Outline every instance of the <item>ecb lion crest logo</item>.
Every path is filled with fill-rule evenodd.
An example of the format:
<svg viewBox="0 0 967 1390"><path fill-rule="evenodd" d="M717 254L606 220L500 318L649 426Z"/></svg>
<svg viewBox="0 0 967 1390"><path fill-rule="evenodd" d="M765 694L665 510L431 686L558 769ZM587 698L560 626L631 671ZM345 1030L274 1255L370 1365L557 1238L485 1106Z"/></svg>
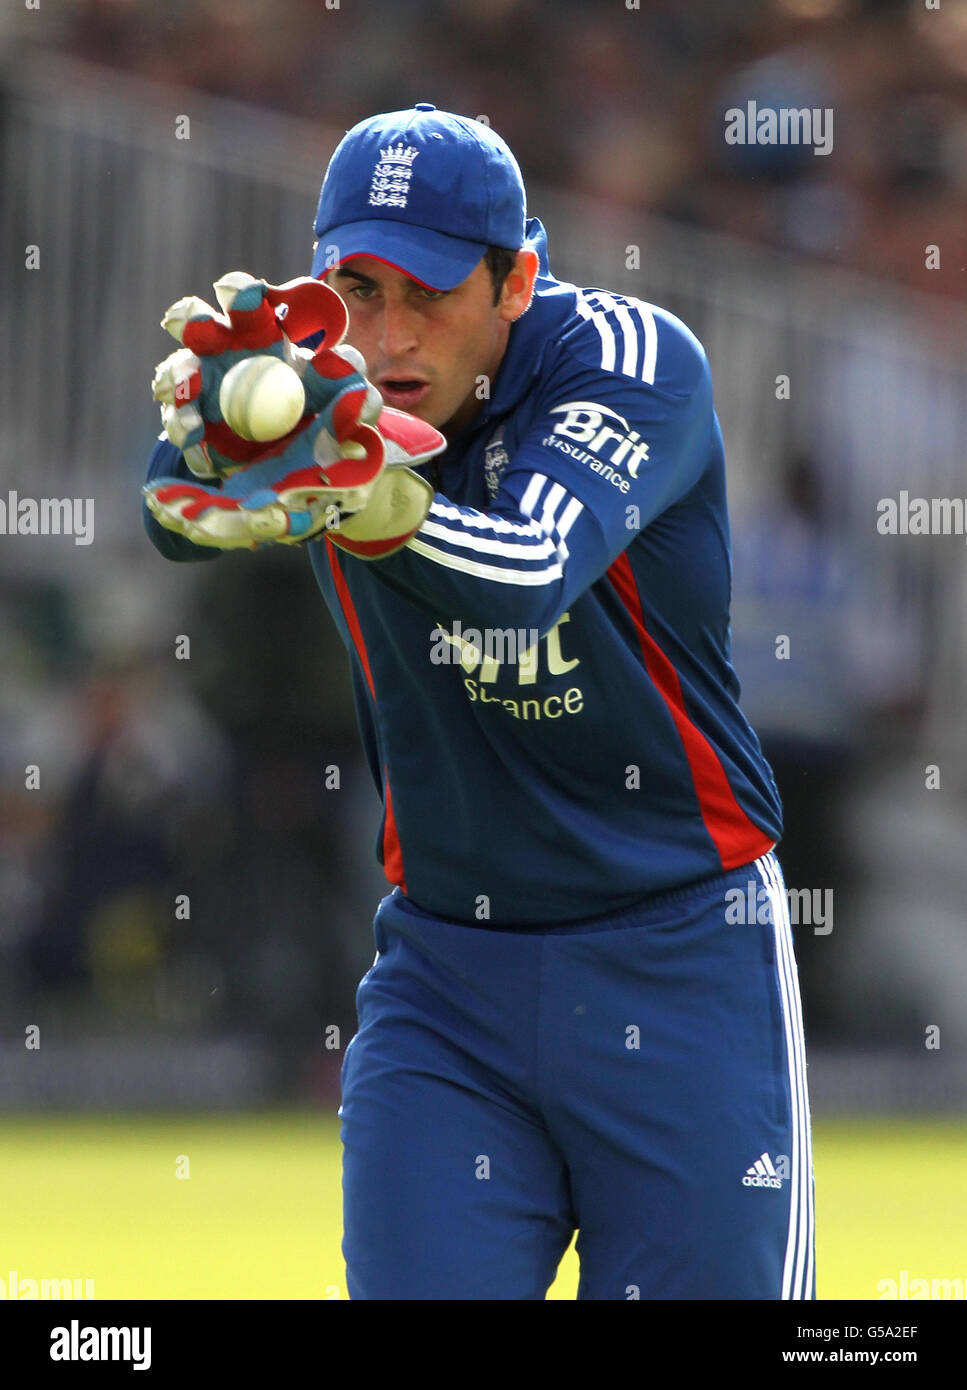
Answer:
<svg viewBox="0 0 967 1390"><path fill-rule="evenodd" d="M503 429L502 426L487 444L485 452L484 469L485 482L489 501L494 501L497 495L501 477L509 461L509 457L502 443Z"/></svg>

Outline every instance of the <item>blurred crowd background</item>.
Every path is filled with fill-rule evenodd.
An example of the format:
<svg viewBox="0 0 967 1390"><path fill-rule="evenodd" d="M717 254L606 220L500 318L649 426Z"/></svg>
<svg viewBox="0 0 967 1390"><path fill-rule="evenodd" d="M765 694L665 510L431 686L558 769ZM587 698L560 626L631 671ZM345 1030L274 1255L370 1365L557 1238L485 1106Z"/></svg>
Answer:
<svg viewBox="0 0 967 1390"><path fill-rule="evenodd" d="M3 21L0 71L6 343L18 361L0 386L1 494L94 497L95 541L85 548L64 537L0 536L0 1104L239 1101L333 1093L342 1052L354 1028L353 988L372 957L371 918L383 884L373 853L380 809L357 745L346 662L303 555L285 550L191 566L166 565L141 533L138 490L158 425L147 382L171 344L155 326L166 304L238 266L280 280L308 271L312 214L326 160L345 129L366 115L426 101L489 121L515 149L558 276L650 298L681 314L708 348L727 448L735 539L735 657L747 712L773 764L788 813L782 856L790 886L833 893L834 919L797 931L818 1104L963 1104L965 833L965 538L879 536L875 502L899 494L965 497L967 2L954 0L690 0L583 0L340 0L149 3L144 0L50 0ZM825 157L799 146L728 146L723 112L753 99L761 106L832 109L833 149ZM22 1046L26 1026L41 1027L43 1064ZM39 247L39 268L18 271L31 244ZM929 1026L941 1027L939 1052L924 1047ZM790 659L776 659L778 635L790 636ZM180 114L192 118L190 139L175 136Z"/></svg>
<svg viewBox="0 0 967 1390"><path fill-rule="evenodd" d="M490 115L531 174L554 187L796 251L935 292L965 296L963 201L967 182L967 9L957 0L931 7L923 0L643 0L631 10L624 0L482 0L477 4L442 0L345 0L333 11L321 0L186 0L155 7L144 0L89 0L60 5L56 39L63 51L134 73L265 106L339 129L360 113L395 109L403 97L429 90L439 108ZM721 112L754 98L760 106L834 109L835 159L792 146L727 146L722 139ZM937 274L926 270L919 249L931 242L950 248Z"/></svg>

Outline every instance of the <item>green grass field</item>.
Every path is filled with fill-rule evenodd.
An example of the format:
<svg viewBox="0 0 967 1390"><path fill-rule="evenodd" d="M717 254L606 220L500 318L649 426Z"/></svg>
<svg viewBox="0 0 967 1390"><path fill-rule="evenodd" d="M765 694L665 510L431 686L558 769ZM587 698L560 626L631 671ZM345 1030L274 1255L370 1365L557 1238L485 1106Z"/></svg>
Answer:
<svg viewBox="0 0 967 1390"><path fill-rule="evenodd" d="M314 1114L269 1114L240 1117L157 1116L8 1118L0 1122L0 1162L4 1191L0 1236L0 1275L16 1269L19 1278L94 1278L96 1298L226 1299L319 1299L347 1297L340 1248L340 1155L336 1120ZM872 1121L814 1125L819 1298L876 1299L880 1279L917 1278L967 1278L967 1123ZM566 1256L549 1298L573 1299L578 1281L574 1248ZM190 1177L175 1177L180 1155L188 1158Z"/></svg>

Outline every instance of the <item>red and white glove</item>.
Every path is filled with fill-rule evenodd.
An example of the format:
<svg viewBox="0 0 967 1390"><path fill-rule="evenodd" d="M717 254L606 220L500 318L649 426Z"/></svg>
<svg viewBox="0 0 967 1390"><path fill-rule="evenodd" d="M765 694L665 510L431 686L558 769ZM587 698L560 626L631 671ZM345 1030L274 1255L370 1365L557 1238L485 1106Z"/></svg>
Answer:
<svg viewBox="0 0 967 1390"><path fill-rule="evenodd" d="M349 317L342 299L323 282L305 277L274 287L243 272L231 272L214 284L222 314L192 295L168 309L161 325L185 346L157 367L152 385L166 433L199 481L160 477L143 487L145 502L160 524L198 544L224 549L253 548L265 542L300 543L326 533L339 546L369 560L385 555L405 544L423 522L434 494L429 484L407 466L426 461L446 448L445 438L431 426L405 413L383 407L378 391L365 379L362 355L343 343ZM253 356L277 356L299 374L305 394L305 413L289 433L276 440L255 443L234 433L223 417L218 395L225 373L240 360ZM296 346L296 341L321 331L325 336L315 352Z"/></svg>

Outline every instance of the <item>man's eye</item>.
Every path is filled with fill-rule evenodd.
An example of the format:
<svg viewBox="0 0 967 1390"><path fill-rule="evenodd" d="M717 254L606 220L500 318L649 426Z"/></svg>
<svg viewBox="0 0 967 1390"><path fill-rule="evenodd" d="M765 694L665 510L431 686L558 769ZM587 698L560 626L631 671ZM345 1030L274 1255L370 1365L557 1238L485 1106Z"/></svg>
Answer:
<svg viewBox="0 0 967 1390"><path fill-rule="evenodd" d="M438 300L443 298L447 292L445 291L421 287L420 292L423 297L430 300Z"/></svg>
<svg viewBox="0 0 967 1390"><path fill-rule="evenodd" d="M367 300L375 293L375 287L357 284L348 291L349 294L358 299Z"/></svg>

